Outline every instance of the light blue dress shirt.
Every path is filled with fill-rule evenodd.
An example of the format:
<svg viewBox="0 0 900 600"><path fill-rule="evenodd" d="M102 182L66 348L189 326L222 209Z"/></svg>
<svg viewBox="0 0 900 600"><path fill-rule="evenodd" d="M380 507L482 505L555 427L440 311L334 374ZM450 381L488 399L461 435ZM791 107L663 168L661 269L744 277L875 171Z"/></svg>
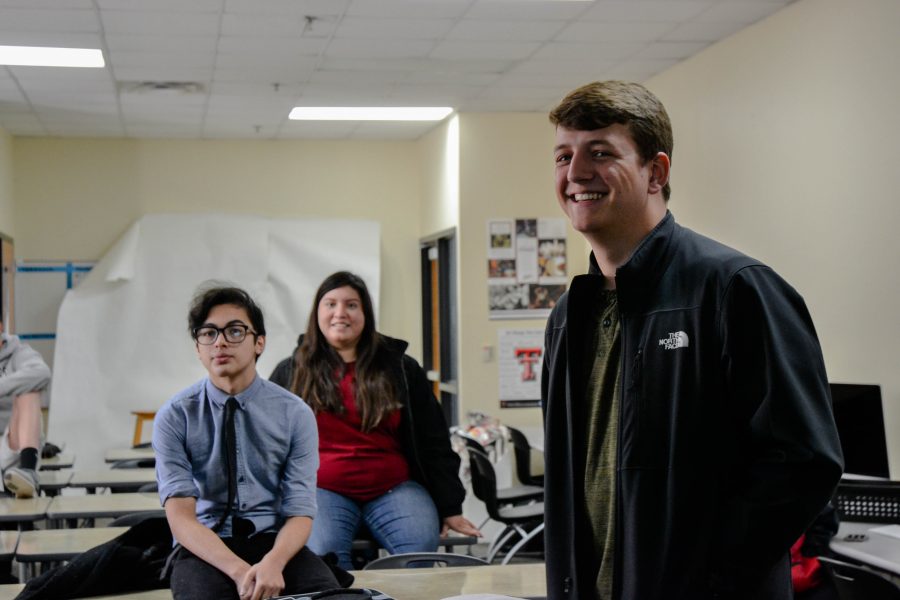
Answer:
<svg viewBox="0 0 900 600"><path fill-rule="evenodd" d="M239 404L235 417L237 460L237 492L232 514L219 532L220 537L231 537L231 521L234 516L252 521L257 533L279 529L288 516L316 516L316 476L318 468L318 434L314 414L304 401L279 386L257 376L249 388L235 396ZM156 454L156 471L161 504L171 497L197 497L197 518L206 527L213 527L225 510L228 492L228 474L224 456L224 404L230 396L217 388L206 378L176 395L159 410L155 418L152 444Z"/></svg>

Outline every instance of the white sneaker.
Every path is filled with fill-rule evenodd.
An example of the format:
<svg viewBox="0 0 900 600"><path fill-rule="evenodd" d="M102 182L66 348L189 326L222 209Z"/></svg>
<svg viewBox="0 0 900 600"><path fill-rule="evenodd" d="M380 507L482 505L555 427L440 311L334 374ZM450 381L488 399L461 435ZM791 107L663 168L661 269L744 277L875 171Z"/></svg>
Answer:
<svg viewBox="0 0 900 600"><path fill-rule="evenodd" d="M32 469L25 469L18 467L11 467L4 472L3 479L5 488L15 494L15 498L30 498L39 495L40 489L38 476L36 471Z"/></svg>

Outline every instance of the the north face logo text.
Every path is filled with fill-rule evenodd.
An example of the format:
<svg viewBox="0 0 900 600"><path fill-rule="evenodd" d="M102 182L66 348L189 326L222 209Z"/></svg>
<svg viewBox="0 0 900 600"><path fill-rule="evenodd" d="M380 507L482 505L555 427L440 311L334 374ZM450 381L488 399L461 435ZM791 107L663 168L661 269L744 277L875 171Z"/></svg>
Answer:
<svg viewBox="0 0 900 600"><path fill-rule="evenodd" d="M659 345L664 347L665 350L671 350L679 348L685 348L689 346L689 338L687 334L682 331L669 333L667 338L659 339Z"/></svg>

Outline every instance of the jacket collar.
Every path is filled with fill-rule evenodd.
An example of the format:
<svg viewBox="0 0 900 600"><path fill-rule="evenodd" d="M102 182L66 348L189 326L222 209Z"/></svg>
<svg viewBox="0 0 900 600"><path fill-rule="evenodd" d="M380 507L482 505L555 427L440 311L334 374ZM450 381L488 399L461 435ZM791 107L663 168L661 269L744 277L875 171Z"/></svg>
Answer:
<svg viewBox="0 0 900 600"><path fill-rule="evenodd" d="M671 212L667 210L666 215L640 243L626 262L616 271L616 284L619 306L626 310L639 304L642 298L648 297L667 268L672 258L672 247L679 229ZM589 259L589 273L596 275L603 274L592 252Z"/></svg>
<svg viewBox="0 0 900 600"><path fill-rule="evenodd" d="M402 356L405 352L409 345L407 341L381 334L380 334L387 348L393 352ZM297 344L297 350L302 344L305 334L301 333L298 337Z"/></svg>

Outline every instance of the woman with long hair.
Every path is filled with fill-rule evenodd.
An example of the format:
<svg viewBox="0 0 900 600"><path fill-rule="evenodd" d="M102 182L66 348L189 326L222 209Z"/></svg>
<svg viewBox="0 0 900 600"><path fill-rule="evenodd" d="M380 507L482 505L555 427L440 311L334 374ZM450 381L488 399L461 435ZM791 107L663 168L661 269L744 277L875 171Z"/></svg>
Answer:
<svg viewBox="0 0 900 600"><path fill-rule="evenodd" d="M371 297L362 278L343 270L328 276L318 288L305 334L300 337L295 354L278 365L270 378L304 399L316 414L319 430L318 513L307 545L318 554L336 552L340 567L353 569L350 554L352 542L364 527L390 553L436 551L439 537L453 530L465 535L481 536L479 530L461 514L465 491L458 475L460 459L451 447L447 425L421 366L405 353L408 343L377 333Z"/></svg>

